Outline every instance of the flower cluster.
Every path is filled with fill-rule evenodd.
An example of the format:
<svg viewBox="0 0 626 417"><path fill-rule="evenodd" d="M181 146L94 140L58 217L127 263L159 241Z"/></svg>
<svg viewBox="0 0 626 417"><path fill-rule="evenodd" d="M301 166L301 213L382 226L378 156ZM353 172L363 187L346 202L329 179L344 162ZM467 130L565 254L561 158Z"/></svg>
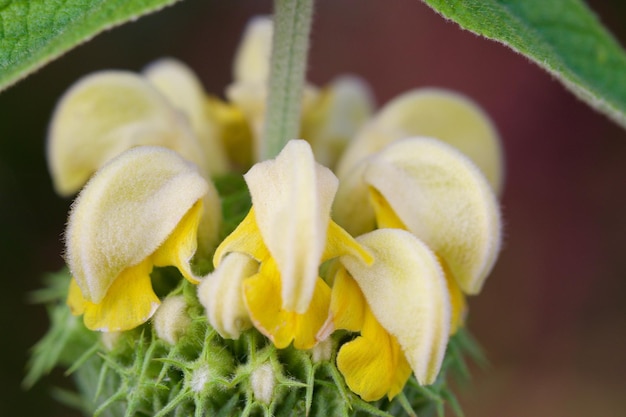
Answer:
<svg viewBox="0 0 626 417"><path fill-rule="evenodd" d="M449 338L464 322L467 295L478 294L501 249L500 215L496 196L502 185L502 170L498 137L488 118L474 103L458 94L437 89L414 90L396 98L375 114L366 84L355 78L341 77L322 90L308 84L304 89L301 134L306 140L290 140L276 159L256 162L264 117L272 26L268 19L256 18L249 25L235 60L234 81L226 90L227 102L206 94L196 76L182 64L169 58L152 64L141 74L112 70L90 75L74 85L59 102L50 130L48 156L56 190L67 196L82 189L71 210L66 236L66 259L73 277L67 301L74 314L83 316L88 329L110 332L130 330L153 318L157 334L174 344L188 322L182 298L167 297L163 303L152 288L151 275L154 267L175 266L186 280L197 285L197 297L206 310L207 322L225 339L237 339L252 328L267 337L276 348L316 349L341 330L333 357L349 388L367 402L399 395L412 372L420 384L432 384L437 378ZM229 172L243 172L253 205L241 223L221 239L222 214L219 195L211 179ZM197 261L212 258L211 272L198 274Z"/></svg>

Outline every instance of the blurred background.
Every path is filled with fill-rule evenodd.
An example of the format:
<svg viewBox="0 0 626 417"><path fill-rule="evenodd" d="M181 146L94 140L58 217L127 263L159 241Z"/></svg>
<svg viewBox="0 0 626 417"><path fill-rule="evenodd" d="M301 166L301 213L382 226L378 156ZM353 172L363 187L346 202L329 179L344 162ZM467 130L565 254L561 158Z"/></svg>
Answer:
<svg viewBox="0 0 626 417"><path fill-rule="evenodd" d="M320 86L342 73L359 74L371 84L379 106L409 88L439 86L459 91L475 99L492 117L502 136L507 163L507 181L502 201L506 233L503 253L482 294L470 301L469 327L485 349L492 366L488 370L474 369L472 383L457 388L467 417L532 417L623 416L626 405L626 147L626 132L572 96L555 80L525 58L492 41L482 39L446 21L417 0L318 0L313 33L308 79ZM167 55L182 59L198 73L210 93L221 95L231 79L231 61L243 27L252 15L271 12L270 0L187 0L161 12L96 37L0 95L0 261L3 271L0 305L0 416L74 416L48 394L52 386L71 384L58 370L26 392L20 386L29 349L46 331L48 323L44 308L27 303L27 293L42 286L41 275L63 267L61 238L70 201L59 198L53 192L45 161L45 140L48 121L57 98L80 76L99 69L116 68L138 70L154 59ZM620 0L597 0L589 4L624 45L626 41L626 4Z"/></svg>

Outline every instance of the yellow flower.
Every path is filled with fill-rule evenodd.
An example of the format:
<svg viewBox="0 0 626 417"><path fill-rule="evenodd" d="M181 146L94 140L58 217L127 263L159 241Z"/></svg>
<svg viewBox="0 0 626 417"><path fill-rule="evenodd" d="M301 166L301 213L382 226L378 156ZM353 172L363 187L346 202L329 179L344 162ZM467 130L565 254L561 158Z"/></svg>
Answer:
<svg viewBox="0 0 626 417"><path fill-rule="evenodd" d="M84 323L89 329L112 332L131 329L148 320L154 313L160 302L152 289L150 274L153 266L176 266L187 280L197 284L198 280L191 269L190 262L196 250L198 227L203 211L213 217L204 223L206 235L216 239L220 215L219 201L216 190L198 172L197 168L172 151L157 147L137 147L123 153L109 162L97 172L80 193L71 210L66 234L67 262L73 277L67 301L75 315L84 314Z"/></svg>
<svg viewBox="0 0 626 417"><path fill-rule="evenodd" d="M219 172L225 169L224 161L215 152L205 152L189 121L147 78L131 72L110 70L94 73L78 81L69 89L58 103L52 118L47 145L47 157L54 185L58 193L66 196L76 193L95 172L107 162L124 151L136 146L146 145L166 147L175 151L198 166L203 174ZM152 67L150 74L155 73L156 69Z"/></svg>
<svg viewBox="0 0 626 417"><path fill-rule="evenodd" d="M445 272L453 308L451 333L463 324L466 307L465 294L477 294L494 264L500 249L501 235L501 223L498 204L493 190L501 187L502 171L498 138L490 122L476 105L456 94L431 89L406 94L389 104L362 131L339 164L340 185L333 209L336 221L354 235L365 233L376 228L390 227L408 230L425 243L435 252ZM419 133L431 135L437 139L420 136L411 136Z"/></svg>
<svg viewBox="0 0 626 417"><path fill-rule="evenodd" d="M337 359L337 364L351 390L367 401L377 400L386 395L390 399L401 392L412 371L420 384L430 384L434 382L439 372L448 340L450 321L450 302L444 275L436 257L426 245L407 232L396 229L379 229L356 239L374 255L373 265L366 265L357 258L346 256L340 258L342 266L338 269L332 290L331 313L329 319L318 336L322 340L337 328L361 333L358 337L341 346Z"/></svg>
<svg viewBox="0 0 626 417"><path fill-rule="evenodd" d="M246 218L219 246L214 256L215 272L207 277L199 289L199 298L206 308L210 324L225 337L238 337L246 318L241 315L246 310L252 324L279 348L287 347L292 341L297 349L309 349L316 344L316 334L327 318L330 299L330 288L318 275L320 264L327 260L341 255L352 254L366 261L371 260L367 252L330 219L330 209L338 181L331 171L315 162L310 146L306 141L292 140L275 159L256 164L245 176L251 195L253 206ZM223 310L224 304L238 305L227 311ZM217 301L226 294L231 294L226 302ZM224 270L233 271L232 275L224 274ZM241 285L242 296L235 288ZM231 257L237 254L241 254L231 262Z"/></svg>

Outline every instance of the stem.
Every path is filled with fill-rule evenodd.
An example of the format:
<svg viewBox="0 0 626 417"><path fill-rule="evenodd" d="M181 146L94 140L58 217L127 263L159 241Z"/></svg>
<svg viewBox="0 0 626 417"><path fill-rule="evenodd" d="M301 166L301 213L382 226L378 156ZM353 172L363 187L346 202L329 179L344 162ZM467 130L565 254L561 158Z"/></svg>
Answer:
<svg viewBox="0 0 626 417"><path fill-rule="evenodd" d="M305 73L312 17L313 0L274 0L274 29L270 72L269 79L269 90L264 129L261 144L260 155L262 160L273 158L280 152L288 140L296 139L299 134L303 86L305 81Z"/></svg>

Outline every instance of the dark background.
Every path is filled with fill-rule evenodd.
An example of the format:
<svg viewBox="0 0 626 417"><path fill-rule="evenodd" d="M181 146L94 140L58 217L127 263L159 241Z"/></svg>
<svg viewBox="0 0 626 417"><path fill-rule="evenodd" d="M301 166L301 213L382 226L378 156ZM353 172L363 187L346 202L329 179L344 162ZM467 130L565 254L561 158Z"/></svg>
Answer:
<svg viewBox="0 0 626 417"><path fill-rule="evenodd" d="M472 385L458 389L467 417L531 417L622 416L626 407L626 208L626 132L573 97L559 83L523 57L494 42L481 39L444 20L417 0L318 0L308 79L321 86L340 73L361 74L371 85L380 105L409 88L438 85L463 92L478 101L489 112L502 135L507 161L507 182L502 202L506 229L504 251L482 294L472 299L469 326L487 351L493 367L487 371L475 370ZM27 304L26 295L41 286L41 275L62 267L60 240L70 202L54 195L46 168L44 149L47 124L56 99L79 77L96 69L115 68L138 70L151 61L165 55L177 56L197 71L209 92L222 95L231 78L231 60L242 29L251 15L271 12L271 2L255 0L190 0L99 36L0 95L0 264L3 271L0 299L0 416L69 416L73 414L49 398L50 387L69 383L58 371L26 393L20 387L29 348L43 335L48 325L44 308ZM626 9L622 0L590 2L601 18L624 43Z"/></svg>

